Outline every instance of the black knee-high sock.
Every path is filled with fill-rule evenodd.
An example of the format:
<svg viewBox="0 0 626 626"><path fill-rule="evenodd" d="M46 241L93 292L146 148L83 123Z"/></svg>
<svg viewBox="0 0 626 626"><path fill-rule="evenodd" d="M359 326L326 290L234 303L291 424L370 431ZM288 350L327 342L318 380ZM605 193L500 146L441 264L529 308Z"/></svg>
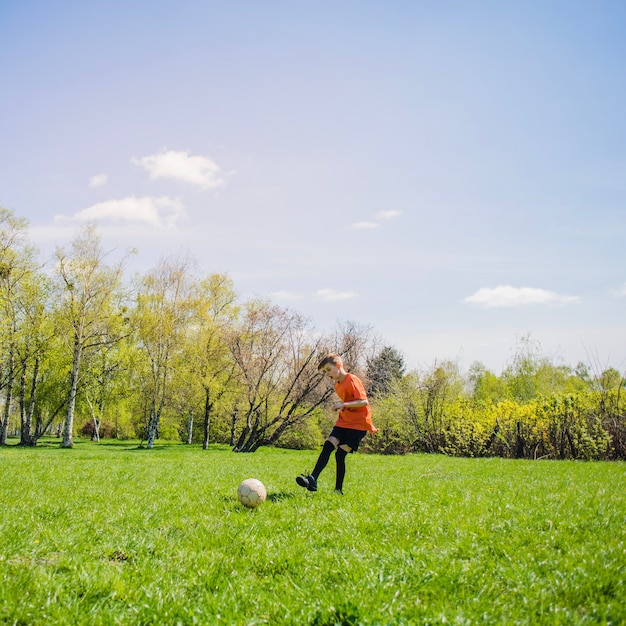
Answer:
<svg viewBox="0 0 626 626"><path fill-rule="evenodd" d="M333 444L329 441L325 441L323 448L319 456L315 467L311 474L317 481L319 475L326 466L330 458L331 453L335 449Z"/></svg>
<svg viewBox="0 0 626 626"><path fill-rule="evenodd" d="M336 484L335 489L341 491L343 487L343 483L345 475L346 468L345 464L345 460L348 453L347 451L341 448L337 448L335 456L336 462Z"/></svg>

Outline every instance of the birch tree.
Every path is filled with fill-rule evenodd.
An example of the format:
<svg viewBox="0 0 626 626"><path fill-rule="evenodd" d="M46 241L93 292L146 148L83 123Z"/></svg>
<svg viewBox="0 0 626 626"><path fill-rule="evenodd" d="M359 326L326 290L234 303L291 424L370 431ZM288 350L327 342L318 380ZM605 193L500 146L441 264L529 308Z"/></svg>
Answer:
<svg viewBox="0 0 626 626"><path fill-rule="evenodd" d="M66 339L71 363L67 395L62 447L73 447L73 430L76 399L80 381L83 358L117 342L128 333L123 306L122 276L123 260L115 265L107 265L106 260L109 255L102 247L100 235L93 224L89 224L80 230L68 252L61 248L57 250L57 272L59 296L58 309L61 333Z"/></svg>
<svg viewBox="0 0 626 626"><path fill-rule="evenodd" d="M157 437L161 417L172 380L176 357L181 353L190 321L193 313L191 265L190 259L171 258L164 259L141 279L135 312L135 324L138 334L139 346L147 361L146 371L142 383L148 412L146 425L147 447L151 450Z"/></svg>
<svg viewBox="0 0 626 626"><path fill-rule="evenodd" d="M234 324L238 314L236 303L236 294L231 280L224 274L213 274L200 281L196 299L197 331L194 337L196 374L202 388L202 418L203 436L202 441L203 449L208 449L211 417L216 404L235 386L236 366L226 340L228 329Z"/></svg>
<svg viewBox="0 0 626 626"><path fill-rule="evenodd" d="M23 282L36 271L34 256L35 252L27 237L28 220L18 217L9 210L0 207L0 337L2 372L0 383L5 399L3 411L0 415L0 445L6 445L10 418L14 401L14 390L18 369L17 344L23 320L18 303L19 291Z"/></svg>
<svg viewBox="0 0 626 626"><path fill-rule="evenodd" d="M119 403L124 399L125 391L128 387L124 380L124 376L127 372L128 367L124 360L124 354L125 342L119 342L114 345L105 347L94 354L87 360L86 367L83 396L88 409L91 420L93 424L92 441L100 441L100 426L111 410L119 409ZM117 416L114 421L115 427L115 437L118 433Z"/></svg>
<svg viewBox="0 0 626 626"><path fill-rule="evenodd" d="M31 274L21 282L18 292L16 307L20 321L20 330L15 347L19 374L18 393L18 400L20 420L20 445L35 446L38 439L36 429L33 431L35 411L43 370L48 363L47 355L54 340L54 328L50 316L50 282L46 276L40 272Z"/></svg>

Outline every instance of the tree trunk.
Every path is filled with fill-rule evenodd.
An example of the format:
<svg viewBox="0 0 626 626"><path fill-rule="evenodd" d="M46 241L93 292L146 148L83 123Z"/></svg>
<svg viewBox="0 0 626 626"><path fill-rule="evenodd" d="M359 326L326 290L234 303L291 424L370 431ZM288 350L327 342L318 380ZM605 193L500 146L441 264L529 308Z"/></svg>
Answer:
<svg viewBox="0 0 626 626"><path fill-rule="evenodd" d="M68 403L63 433L63 440L61 444L62 448L73 448L73 426L75 406L80 366L81 356L81 344L78 336L75 336L73 362L70 378L70 388L68 396Z"/></svg>
<svg viewBox="0 0 626 626"><path fill-rule="evenodd" d="M230 440L230 444L233 448L236 443L236 432L238 420L238 416L239 412L237 408L234 408L232 415L231 425Z"/></svg>
<svg viewBox="0 0 626 626"><path fill-rule="evenodd" d="M234 446L234 451L239 453L242 449L249 435L251 429L247 424L243 429L238 438Z"/></svg>
<svg viewBox="0 0 626 626"><path fill-rule="evenodd" d="M266 427L260 426L261 422L261 414L258 409L254 411L254 423L252 423L250 414L248 417L246 426L240 436L234 449L235 452L254 452L261 444L260 442L264 439L264 435L266 431Z"/></svg>
<svg viewBox="0 0 626 626"><path fill-rule="evenodd" d="M187 444L191 446L193 439L193 412L189 411L187 426Z"/></svg>
<svg viewBox="0 0 626 626"><path fill-rule="evenodd" d="M102 389L100 392L100 399L98 403L98 414L99 416L97 420L97 441L100 442L100 434L99 432L104 415L104 392Z"/></svg>
<svg viewBox="0 0 626 626"><path fill-rule="evenodd" d="M36 396L39 382L38 378L40 362L40 357L38 354L35 359L30 395L27 413L27 422L29 434L29 440L27 445L35 447L37 439L36 434L32 432L32 428L36 403Z"/></svg>
<svg viewBox="0 0 626 626"><path fill-rule="evenodd" d="M251 405L247 413L246 419L246 423L240 434L234 447L234 451L238 452L242 451L243 448L246 441L249 437L252 430L252 416L257 410Z"/></svg>
<svg viewBox="0 0 626 626"><path fill-rule="evenodd" d="M496 423L493 431L489 438L489 439L486 444L485 449L487 452L491 450L491 448L495 441L500 431L500 426L498 421L496 419Z"/></svg>
<svg viewBox="0 0 626 626"><path fill-rule="evenodd" d="M90 399L88 394L86 394L86 400L90 409L92 419L93 423L93 430L92 434L91 441L95 442L99 442L100 440L99 430L100 426L100 421L97 416L92 403Z"/></svg>
<svg viewBox="0 0 626 626"><path fill-rule="evenodd" d="M47 417L47 421L44 422L40 414L38 417L36 423L32 441L34 447L37 443L38 439L46 433L58 415L63 409L65 405L65 400L62 403L58 405L54 411ZM63 422L59 422L59 430L57 437L61 437L60 429Z"/></svg>
<svg viewBox="0 0 626 626"><path fill-rule="evenodd" d="M0 445L5 446L7 442L9 423L11 408L15 370L14 347L11 345L9 353L9 359L7 385L5 399L4 415L0 429Z"/></svg>
<svg viewBox="0 0 626 626"><path fill-rule="evenodd" d="M160 416L157 410L156 403L155 405L154 401L150 411L150 418L148 428L148 433L147 448L152 450L158 429L158 423Z"/></svg>
<svg viewBox="0 0 626 626"><path fill-rule="evenodd" d="M210 390L207 386L205 389L205 405L204 409L203 430L203 450L207 450L209 443L209 438L210 416L212 406L210 400Z"/></svg>
<svg viewBox="0 0 626 626"><path fill-rule="evenodd" d="M524 458L525 452L525 440L522 434L521 426L521 422L519 421L517 422L516 431L515 458L519 459Z"/></svg>
<svg viewBox="0 0 626 626"><path fill-rule="evenodd" d="M254 452L263 445L269 443L269 439L264 436L267 431L267 426L261 426L260 412L255 412L255 421L251 429L247 429L247 433L245 439L241 438L235 451L245 453L250 453Z"/></svg>
<svg viewBox="0 0 626 626"><path fill-rule="evenodd" d="M281 417L282 421L278 427L272 433L262 445L271 445L277 442L288 428L300 422L304 421L305 418L303 417L299 419L291 419L288 417Z"/></svg>
<svg viewBox="0 0 626 626"><path fill-rule="evenodd" d="M0 446L6 446L8 437L8 418L6 415L0 425Z"/></svg>
<svg viewBox="0 0 626 626"><path fill-rule="evenodd" d="M245 443L242 448L237 451L244 453L252 453L262 446L269 444L268 440L258 436L254 436L249 438Z"/></svg>
<svg viewBox="0 0 626 626"><path fill-rule="evenodd" d="M568 441L571 453L571 457L574 459L578 459L578 454L577 447L571 434L569 427L566 429L566 433L567 441Z"/></svg>
<svg viewBox="0 0 626 626"><path fill-rule="evenodd" d="M31 437L30 426L27 419L26 400L27 359L24 357L21 363L21 370L19 388L20 425L20 445L28 445Z"/></svg>
<svg viewBox="0 0 626 626"><path fill-rule="evenodd" d="M165 403L166 393L166 387L168 372L167 367L162 368L158 368L154 379L155 383L150 414L150 419L148 427L148 435L147 448L152 450L155 439L159 439L159 427L160 417ZM159 376L159 370L163 371Z"/></svg>

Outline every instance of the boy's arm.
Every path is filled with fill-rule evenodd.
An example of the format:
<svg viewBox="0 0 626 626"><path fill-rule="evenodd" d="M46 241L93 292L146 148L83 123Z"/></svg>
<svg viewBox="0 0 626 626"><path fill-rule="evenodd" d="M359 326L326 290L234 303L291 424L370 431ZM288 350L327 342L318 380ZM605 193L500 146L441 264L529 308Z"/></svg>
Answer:
<svg viewBox="0 0 626 626"><path fill-rule="evenodd" d="M361 381L355 375L350 377L351 389L347 394L347 398L356 397L356 399L335 403L332 408L337 411L346 408L351 409L364 407L369 405L365 389Z"/></svg>
<svg viewBox="0 0 626 626"><path fill-rule="evenodd" d="M364 407L369 405L369 400L365 399L356 400L347 402L338 402L333 405L333 409L337 411L345 408L359 408Z"/></svg>

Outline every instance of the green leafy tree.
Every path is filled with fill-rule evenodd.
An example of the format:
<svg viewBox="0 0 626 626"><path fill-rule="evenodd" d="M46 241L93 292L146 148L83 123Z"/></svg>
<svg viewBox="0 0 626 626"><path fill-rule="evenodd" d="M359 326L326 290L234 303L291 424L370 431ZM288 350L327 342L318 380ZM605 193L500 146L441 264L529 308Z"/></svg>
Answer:
<svg viewBox="0 0 626 626"><path fill-rule="evenodd" d="M54 325L50 315L50 300L51 284L47 276L41 272L32 272L21 282L16 300L16 310L21 323L15 347L19 373L18 392L18 399L20 419L20 445L35 446L40 435L34 419L42 373L48 362L47 355L54 343Z"/></svg>
<svg viewBox="0 0 626 626"><path fill-rule="evenodd" d="M118 437L120 433L120 415L126 412L125 406L131 391L129 380L131 365L129 361L128 341L124 340L105 347L89 356L86 360L80 398L85 409L89 416L90 426L82 428L91 436L92 441L100 441L100 430L103 424L109 436ZM128 310L124 307L121 312L127 316ZM130 320L126 317L125 322L127 325ZM123 431L128 435L128 428Z"/></svg>
<svg viewBox="0 0 626 626"><path fill-rule="evenodd" d="M168 399L176 365L181 362L180 356L184 351L185 340L193 317L193 282L190 259L176 258L162 259L159 264L141 278L134 315L134 323L138 333L139 347L144 357L140 386L142 398L146 404L147 424L145 435L147 439L147 448L152 449L159 432L161 418Z"/></svg>
<svg viewBox="0 0 626 626"><path fill-rule="evenodd" d="M468 378L471 397L475 402L483 404L496 403L504 400L507 396L507 390L505 382L479 362L474 362L470 367L468 374Z"/></svg>
<svg viewBox="0 0 626 626"><path fill-rule="evenodd" d="M581 389L581 385L575 371L565 365L556 364L548 357L543 354L539 343L528 335L521 338L515 354L503 372L501 378L506 387L509 397L521 403L527 403L539 397Z"/></svg>
<svg viewBox="0 0 626 626"><path fill-rule="evenodd" d="M100 236L94 225L89 224L81 229L72 243L69 252L59 247L57 254L58 299L57 318L61 335L67 338L67 346L71 362L62 447L72 447L75 408L83 358L112 345L121 340L128 332L122 307L125 297L122 287L123 260L112 267L106 264L107 253L103 250Z"/></svg>
<svg viewBox="0 0 626 626"><path fill-rule="evenodd" d="M446 360L439 362L435 362L431 368L420 373L418 381L419 389L419 396L424 422L424 439L428 451L433 452L440 450L445 426L446 409L454 401L462 395L464 386L463 380L459 372L458 365L452 361Z"/></svg>
<svg viewBox="0 0 626 626"><path fill-rule="evenodd" d="M230 395L232 404L238 401L233 395L238 391L236 364L227 342L228 331L236 322L240 310L236 303L237 298L231 278L222 274L212 274L200 281L196 294L195 314L197 318L197 325L192 337L192 357L189 362L194 366L193 379L198 382L202 390L201 412L202 418L202 441L203 449L207 449L209 444L211 421L216 405ZM189 426L188 437L191 430Z"/></svg>
<svg viewBox="0 0 626 626"><path fill-rule="evenodd" d="M37 270L35 259L35 251L27 236L28 221L18 217L8 209L0 208L0 344L2 349L0 386L4 394L4 409L0 417L0 445L6 445L10 419L13 407L16 380L19 374L19 365L25 366L24 359L18 355L18 345L27 333L25 326L29 321L23 306L25 292L29 289L24 285L28 281L33 281L32 276Z"/></svg>

